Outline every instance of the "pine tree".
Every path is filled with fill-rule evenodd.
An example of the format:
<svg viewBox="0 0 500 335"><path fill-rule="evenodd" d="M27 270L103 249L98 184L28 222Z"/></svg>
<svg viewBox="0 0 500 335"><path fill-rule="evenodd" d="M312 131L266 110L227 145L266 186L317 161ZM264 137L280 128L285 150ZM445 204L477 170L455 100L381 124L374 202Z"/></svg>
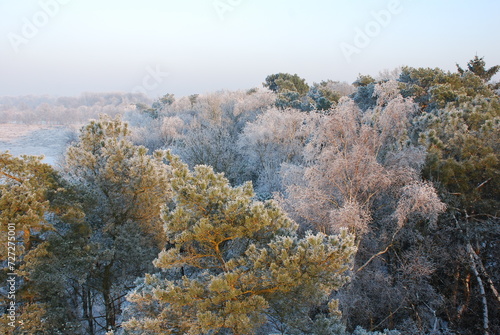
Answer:
<svg viewBox="0 0 500 335"><path fill-rule="evenodd" d="M47 193L49 189L54 187L54 181L52 175L55 173L50 166L41 162L42 157L26 156L19 157L14 157L8 152L0 153L0 206L1 214L0 218L2 230L2 238L7 236L8 225L15 226L19 237L23 242L17 250L25 252L31 249L34 238L31 233L51 229L50 225L47 225L44 216L50 205L47 199ZM2 259L8 253L2 252ZM2 248L5 248L6 243L2 243Z"/></svg>
<svg viewBox="0 0 500 335"><path fill-rule="evenodd" d="M302 239L296 235L297 225L289 219L273 201L261 202L253 200L254 194L250 183L235 188L231 187L223 175L214 173L209 166L197 166L192 173L176 156L169 156L173 173L172 184L175 206L164 209L165 231L170 247L162 251L154 262L155 266L163 270L164 275L147 275L128 299L132 304L124 314L130 318L124 325L127 334L220 334L228 332L232 334L250 334L262 325L272 321L282 327L293 327L291 320L300 321L302 328L315 322L308 317L311 308L327 301L330 293L346 282L351 257L355 251L353 237L343 232L338 237L307 233ZM335 303L330 303L331 314L337 312Z"/></svg>
<svg viewBox="0 0 500 335"><path fill-rule="evenodd" d="M436 234L435 239L436 243L449 252L443 253L440 257L444 263L440 280L446 279L447 283L440 288L449 297L454 297L450 304L450 314L457 327L476 328L475 324L481 323L485 335L490 327L493 333L500 329L494 326L498 320L499 302L498 285L491 278L498 277L498 269L488 261L499 257L497 243L499 236L499 228L498 209L500 205L500 181L498 177L500 169L500 99L486 82L490 74L498 70L498 65L486 71L482 59L476 59L469 63L469 70L463 71L457 82L458 74L449 74L446 79L454 85L437 85L425 90L431 98L429 103L436 107L424 113L414 121L419 127L419 141L429 149L423 176L440 186L439 191L448 204L447 220L442 222L444 234ZM472 300L469 278L472 274L475 278L477 291ZM465 307L472 303L476 303L482 307L475 309ZM449 268L456 269L450 274Z"/></svg>
<svg viewBox="0 0 500 335"><path fill-rule="evenodd" d="M308 111L312 109L312 100L307 95L310 88L303 78L301 78L296 74L292 75L287 73L279 73L267 76L263 86L276 93L277 94L276 107L284 109L289 108L293 108L305 111Z"/></svg>
<svg viewBox="0 0 500 335"><path fill-rule="evenodd" d="M70 227L75 227L83 216L77 205L73 204L60 176L48 165L41 162L41 157L26 156L14 157L8 153L1 153L0 158L0 218L2 231L2 256L13 256L3 249L9 246L9 252L15 251L15 262L10 258L2 272L2 282L6 273L15 273L16 285L15 299L16 297L17 321L9 326L10 320L3 314L0 329L6 334L73 334L78 327L78 323L71 315L72 310L67 301L60 294L67 289L66 277L60 275L62 271L61 263L44 262L51 250L50 236L57 235L55 221L62 220L66 221ZM3 239L8 236L10 244ZM39 271L37 275L29 270ZM6 297L2 297L3 302L7 301Z"/></svg>
<svg viewBox="0 0 500 335"><path fill-rule="evenodd" d="M2 313L0 328L4 333L20 333L26 329L18 320L22 320L21 315L45 314L43 307L39 305L33 305L31 309L27 303L26 285L23 278L18 272L26 254L38 246L40 233L52 229L51 225L47 223L44 216L49 209L50 204L47 198L47 193L54 185L52 178L54 172L51 167L41 162L42 157L25 156L15 157L8 152L1 152L0 157L0 213L1 241L0 245L2 266L1 281L6 283L8 273L16 273L15 297L17 320L9 326L8 322L14 321L7 318L8 312L6 308ZM2 294L2 305L9 306L11 300ZM34 323L39 324L41 318L32 318Z"/></svg>
<svg viewBox="0 0 500 335"><path fill-rule="evenodd" d="M127 124L122 122L120 118L111 119L105 115L98 120L92 121L82 129L79 141L68 149L66 157L66 171L68 180L79 190L85 200L83 205L86 216L86 220L91 232L89 242L92 247L86 257L91 263L90 270L82 287L84 297L95 297L97 293L102 298L82 299L83 314L88 324L88 332L93 333L95 328L114 329L118 326L117 321L126 292L136 278L153 269L151 262L164 245L160 209L170 198L169 169L164 163L164 153L159 151L149 156L146 148L133 145L129 138L130 134ZM103 315L92 315L96 309L103 309Z"/></svg>
<svg viewBox="0 0 500 335"><path fill-rule="evenodd" d="M473 59L468 62L467 66L467 70L462 69L457 63L457 71L462 75L468 72L471 72L480 77L485 83L489 82L494 75L500 70L500 64L487 69L485 65L484 57L479 58L477 55Z"/></svg>

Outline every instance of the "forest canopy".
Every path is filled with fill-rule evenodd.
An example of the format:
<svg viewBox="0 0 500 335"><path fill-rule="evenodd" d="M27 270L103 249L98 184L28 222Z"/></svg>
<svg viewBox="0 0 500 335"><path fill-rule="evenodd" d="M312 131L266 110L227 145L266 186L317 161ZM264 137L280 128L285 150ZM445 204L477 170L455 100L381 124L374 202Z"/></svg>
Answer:
<svg viewBox="0 0 500 335"><path fill-rule="evenodd" d="M77 98L27 97L0 97L0 116L6 123L74 124L82 128L67 144L65 154L54 167L44 163L43 157L19 156L0 151L1 280L10 286L2 286L0 330L6 334L332 334L344 335L500 334L499 208L500 196L500 85L491 81L500 66L487 67L483 58L476 57L453 72L435 68L404 67L375 76L360 75L353 84L331 80L309 83L297 74L277 73L264 78L263 87L178 97L167 93L153 102L139 94L83 94Z"/></svg>

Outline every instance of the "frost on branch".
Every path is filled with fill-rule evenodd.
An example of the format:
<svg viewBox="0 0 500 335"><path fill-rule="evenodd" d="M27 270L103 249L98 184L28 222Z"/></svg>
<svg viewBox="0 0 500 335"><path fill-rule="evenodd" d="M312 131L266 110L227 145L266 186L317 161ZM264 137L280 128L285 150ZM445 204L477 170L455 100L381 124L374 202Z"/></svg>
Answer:
<svg viewBox="0 0 500 335"><path fill-rule="evenodd" d="M188 334L230 332L234 334L249 334L262 325L292 329L296 327L312 327L314 322L307 315L317 306L328 302L331 292L339 288L349 280L347 273L355 250L354 237L343 230L340 235L331 236L309 233L301 238L296 235L297 225L287 217L274 201L255 201L252 186L248 183L234 189L221 174L216 174L209 166L197 166L192 173L178 158L170 155L169 159L173 170L172 187L174 191L175 207L164 209L163 218L169 247L160 253L153 264L164 271L165 276L146 276L139 286L128 298L132 304L126 313L129 317L124 326L130 334ZM297 301L290 306L289 300Z"/></svg>

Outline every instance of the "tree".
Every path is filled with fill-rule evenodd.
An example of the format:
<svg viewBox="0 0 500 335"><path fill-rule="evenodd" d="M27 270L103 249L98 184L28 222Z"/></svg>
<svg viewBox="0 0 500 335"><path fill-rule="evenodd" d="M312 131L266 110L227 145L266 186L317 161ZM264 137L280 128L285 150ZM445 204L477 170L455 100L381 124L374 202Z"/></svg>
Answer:
<svg viewBox="0 0 500 335"><path fill-rule="evenodd" d="M500 70L500 65L494 66L488 69L486 69L484 57L479 58L476 54L473 60L470 60L467 65L467 69L465 70L461 68L458 64L456 64L458 72L463 75L467 72L471 72L480 77L485 83L489 82L494 75Z"/></svg>
<svg viewBox="0 0 500 335"><path fill-rule="evenodd" d="M423 172L425 177L438 185L442 198L446 199L449 209L447 217L441 224L446 240L436 236L436 244L443 243L442 249L448 249L452 246L454 250L441 256L440 280L448 283L440 287L447 297L452 297L449 307L452 322L458 327L476 329L479 319L484 333L488 333L490 326L494 333L499 328L493 328L495 311L499 310L498 302L500 297L493 278L499 275L495 267L489 265L489 260L498 257L496 244L500 235L498 212L500 199L499 192L500 187L498 175L500 168L499 128L500 100L483 79L477 76L474 71L481 73L478 69L478 62L482 59L476 59L469 64L470 69L461 74L448 74L447 79L456 83L445 88L441 86L427 87L421 90L429 97L429 105L435 107L422 113L414 122L418 127L417 133L420 143L426 146L429 152ZM471 292L469 280L470 275L475 276L476 295ZM454 271L449 270L449 264L454 264ZM469 308L470 304L477 304L478 308ZM444 96L459 98L440 99ZM481 310L480 314L474 311Z"/></svg>
<svg viewBox="0 0 500 335"><path fill-rule="evenodd" d="M82 295L81 283L85 282L92 269L92 261L95 256L92 251L99 247L89 242L91 232L89 226L85 221L81 205L81 196L59 176L58 180L59 188L49 197L50 205L56 209L46 215L54 229L44 234L43 242L25 256L24 263L20 268L20 272L26 279L29 307L21 320L31 320L24 323L24 331L35 334L65 334L70 335L87 333L82 326L82 319L86 318L79 304L86 299Z"/></svg>
<svg viewBox="0 0 500 335"><path fill-rule="evenodd" d="M54 181L52 175L55 173L50 166L41 162L42 157L29 156L13 157L9 152L2 152L0 156L0 204L1 216L2 238L7 236L8 226L14 226L17 234L16 238L22 238L22 242L16 250L23 252L29 251L32 247L33 239L32 232L40 232L44 230L51 229L50 225L45 224L44 214L48 210L50 205L47 199L47 194L48 190L55 187ZM4 260L7 254L5 251L1 256ZM5 248L7 243L3 243L1 248Z"/></svg>
<svg viewBox="0 0 500 335"><path fill-rule="evenodd" d="M309 87L303 78L301 78L296 74L292 75L287 73L279 73L267 76L263 86L278 94L277 95L276 106L283 109L292 108L300 109L306 111L311 110L311 103L306 95L309 91Z"/></svg>
<svg viewBox="0 0 500 335"><path fill-rule="evenodd" d="M272 91L276 93L282 92L284 90L293 91L298 93L301 95L305 95L309 91L309 87L305 81L305 79L301 78L296 74L292 75L287 73L280 73L267 76L265 81L263 85L268 88Z"/></svg>
<svg viewBox="0 0 500 335"><path fill-rule="evenodd" d="M362 111L375 108L377 101L376 96L374 93L375 85L377 84L376 80L372 77L368 75L362 75L360 74L356 80L352 85L358 89L351 95L352 98L357 104Z"/></svg>
<svg viewBox="0 0 500 335"><path fill-rule="evenodd" d="M353 86L358 87L362 87L367 86L371 84L375 84L376 82L376 81L372 76L368 75L363 75L359 74L358 78L353 82Z"/></svg>
<svg viewBox="0 0 500 335"><path fill-rule="evenodd" d="M172 150L191 166L206 164L212 166L216 172L223 172L233 184L240 184L248 180L247 161L240 153L235 143L246 123L254 120L256 116L272 104L272 98L269 92L258 91L251 94L244 92L222 92L214 93L200 96L190 115L178 113L183 119L184 127L178 131L177 141L173 142Z"/></svg>
<svg viewBox="0 0 500 335"><path fill-rule="evenodd" d="M314 101L316 103L315 110L328 110L337 103L341 96L340 93L336 92L333 87L338 83L331 81L323 81L320 83L314 83L310 90L308 94Z"/></svg>
<svg viewBox="0 0 500 335"><path fill-rule="evenodd" d="M285 189L281 202L292 216L306 229L315 229L331 235L343 227L356 234L356 242L359 246L355 262L355 274L349 288L339 293L340 302L350 327L361 326L382 328L395 325L387 323L388 316L399 324L409 315L400 310L406 307L414 309L413 320L418 321L427 304L434 307L438 305L439 297L432 289L429 279L430 261L422 251L420 231L432 229L436 222L438 214L444 211L445 207L431 184L422 180L419 174L425 159L425 151L409 144L408 131L412 115L416 112L416 106L411 99L403 98L399 93L399 83L389 82L374 85L376 107L363 112L350 98L341 98L338 105L327 115L323 115L318 127L305 149L305 159L303 163L284 166L282 173ZM422 270L407 276L399 276L408 265Z"/></svg>
<svg viewBox="0 0 500 335"><path fill-rule="evenodd" d="M95 327L99 326L101 316L91 316L96 309L102 308L104 323L100 327L108 330L116 328L125 293L131 286L136 277L152 270L151 262L165 243L160 216L160 207L170 199L169 169L163 162L165 154L159 151L149 155L146 148L133 145L128 138L130 133L127 124L122 122L119 117L112 119L103 115L99 120L92 121L82 129L78 142L68 148L65 168L67 177L86 199L84 206L87 222L91 232L90 241L93 257L87 257L91 263L91 270L83 283L84 296L92 296L95 291L101 296L101 300L94 301L90 300L81 302L86 308L83 314L87 316L88 332L93 333Z"/></svg>
<svg viewBox="0 0 500 335"><path fill-rule="evenodd" d="M48 192L56 187L53 169L48 165L41 162L42 157L25 156L15 157L8 152L1 152L0 157L0 203L1 253L2 269L1 276L2 282L6 282L8 273L17 273L16 278L17 286L15 292L16 316L34 314L43 315L45 311L35 304L30 308L27 297L27 285L23 285L23 278L19 272L19 268L28 252L36 248L41 241L40 235L53 228L45 219L45 214L50 210L50 203L48 199ZM6 333L23 331L26 329L18 321L6 318L9 313L6 308L2 314L0 329ZM7 295L2 294L1 302L5 306L10 306L11 301ZM36 318L33 323L40 322L41 318ZM7 324L12 321L12 325Z"/></svg>
<svg viewBox="0 0 500 335"><path fill-rule="evenodd" d="M480 77L469 71L465 71L463 74L446 72L438 68L433 69L429 68L419 68L403 67L399 81L403 84L401 90L402 95L406 97L410 97L419 104L421 112L431 112L436 109L442 109L453 104L456 108L462 103L471 102L477 97L494 98L497 96L484 82Z"/></svg>
<svg viewBox="0 0 500 335"><path fill-rule="evenodd" d="M353 232L364 232L370 220L370 208L378 195L394 186L402 187L419 182L417 169L422 163L424 156L418 148L407 146L407 128L410 115L416 110L412 101L401 97L394 81L383 85L376 86L378 106L363 115L361 111L351 99L343 98L336 109L321 122L315 137L311 140L306 148L306 161L312 162L303 166L303 182L290 179L286 193L293 204L294 212L323 232L329 233L335 230L334 226L350 226ZM338 212L333 220L331 209L339 210L345 206L357 209L359 217L348 224L346 213ZM290 166L290 174L297 170ZM405 219L399 218L401 225Z"/></svg>
<svg viewBox="0 0 500 335"><path fill-rule="evenodd" d="M73 203L71 193L65 187L63 180L50 166L41 162L42 157L26 156L14 157L8 153L0 153L0 220L2 231L2 258L6 267L2 269L2 281L6 280L6 273L16 273L16 288L15 292L17 316L17 321L13 322L3 313L0 328L4 333L23 334L64 334L75 333L79 327L78 319L72 314L74 310L68 300L61 296L68 288L65 276L58 276L64 268L44 261L50 251L51 237L57 234L57 222L66 222L68 230L77 230L83 215L77 204ZM9 303L6 296L2 296L2 302Z"/></svg>
<svg viewBox="0 0 500 335"><path fill-rule="evenodd" d="M223 175L214 173L209 166L197 166L192 173L177 157L169 156L173 173L172 183L175 205L164 210L165 231L170 247L162 251L154 262L155 266L163 270L167 277L147 275L128 299L132 304L127 313L130 318L124 325L126 333L135 334L223 333L240 334L249 334L267 322L275 321L276 327L293 327L291 320L300 321L302 328L308 323L310 330L315 322L307 322L311 306L326 302L332 290L338 289L348 279L345 273L349 268L350 258L355 250L353 237L343 231L339 237L308 233L303 239L297 236L295 223L289 219L273 201L261 202L253 200L254 194L250 183L233 189ZM336 303L330 303L331 312L336 313ZM286 309L295 315L282 315Z"/></svg>
<svg viewBox="0 0 500 335"><path fill-rule="evenodd" d="M315 113L304 113L294 109L283 110L275 108L271 108L257 117L256 121L247 123L238 140L238 146L242 156L248 160L248 169L252 173L256 191L263 198L271 198L274 192L282 191L281 180L279 172L283 163L300 164L303 160L303 154L304 148L316 127L319 116Z"/></svg>

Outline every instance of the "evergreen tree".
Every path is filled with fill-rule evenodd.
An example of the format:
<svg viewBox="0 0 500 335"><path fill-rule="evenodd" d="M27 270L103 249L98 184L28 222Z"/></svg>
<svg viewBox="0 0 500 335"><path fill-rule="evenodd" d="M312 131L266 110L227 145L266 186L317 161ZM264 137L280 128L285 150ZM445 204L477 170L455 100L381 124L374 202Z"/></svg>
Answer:
<svg viewBox="0 0 500 335"><path fill-rule="evenodd" d="M37 267L49 253L50 237L56 234L55 220L65 220L71 227L82 219L82 213L71 201L60 177L50 166L41 162L41 157L26 156L14 157L8 153L0 153L0 220L2 231L2 261L6 267L2 269L2 281L6 280L6 273L16 273L16 286L15 295L17 315L17 321L9 325L7 314L3 314L0 329L6 334L72 334L79 328L68 301L62 297L62 293L67 289L65 276L60 276L62 268L50 263L44 263L44 266ZM28 269L36 268L39 275L33 275ZM7 297L2 295L2 302L8 302Z"/></svg>
<svg viewBox="0 0 500 335"><path fill-rule="evenodd" d="M434 236L436 244L449 251L438 255L443 268L438 272L441 276L440 280L447 283L440 288L447 297L453 297L449 303L451 320L457 328L482 328L486 333L491 326L493 332L497 331L499 305L498 283L491 279L499 276L498 268L489 261L499 257L497 245L500 234L498 211L500 204L500 181L498 177L500 169L500 100L485 82L471 71L463 73L455 87L435 86L429 89L430 103L436 107L424 113L414 121L420 133L419 141L429 149L424 172L425 177L438 185L441 196L448 204L448 218L441 223L442 233ZM475 294L471 293L469 278L472 274L475 278ZM477 304L478 308L469 308L470 304ZM444 96L456 98L440 100ZM448 76L454 78L456 73Z"/></svg>
<svg viewBox="0 0 500 335"><path fill-rule="evenodd" d="M160 253L154 264L164 271L165 276L147 275L128 299L132 304L125 314L130 318L124 325L126 334L250 334L263 325L282 327L309 329L312 333L316 320L317 327L324 315L311 313L312 307L326 302L332 290L338 289L348 278L345 273L349 268L350 259L355 250L353 237L344 232L339 236L314 235L309 233L301 239L296 234L297 227L273 201L261 202L253 200L254 194L250 183L233 189L223 175L214 173L209 166L197 166L192 173L177 157L169 156L173 173L172 184L175 206L164 209L165 231L170 247ZM335 303L330 303L330 311L324 312L333 320L337 311Z"/></svg>
<svg viewBox="0 0 500 335"><path fill-rule="evenodd" d="M272 91L276 93L281 92L285 90L296 92L300 95L305 95L309 91L309 87L305 81L305 79L301 78L296 74L292 75L287 73L280 73L276 74L273 74L266 77L265 83L263 83L264 87L268 88Z"/></svg>
<svg viewBox="0 0 500 335"><path fill-rule="evenodd" d="M82 129L79 141L68 149L66 157L66 171L68 179L79 189L85 199L84 207L87 223L91 232L89 242L92 247L85 257L91 262L89 271L82 286L82 297L93 297L81 302L89 334L100 328L108 330L116 328L125 294L137 277L152 270L151 262L165 243L160 216L160 207L170 200L169 169L163 162L165 153L157 152L149 156L146 148L133 145L129 139L130 133L127 124L122 122L119 117L112 119L103 115L100 120L92 121ZM92 315L97 311L100 315Z"/></svg>
<svg viewBox="0 0 500 335"><path fill-rule="evenodd" d="M473 60L470 60L467 65L467 70L462 69L458 64L456 65L459 73L463 75L467 72L471 72L480 77L485 83L489 82L494 75L500 70L500 65L494 66L486 70L485 62L482 57L480 58L476 55Z"/></svg>
<svg viewBox="0 0 500 335"><path fill-rule="evenodd" d="M312 109L311 99L306 95L309 91L309 86L305 81L305 79L301 78L296 74L292 75L287 73L279 73L267 76L263 86L266 87L277 94L276 107L284 109L289 108L293 108L305 111L308 111Z"/></svg>
<svg viewBox="0 0 500 335"><path fill-rule="evenodd" d="M21 242L16 250L20 251L17 257L30 250L35 238L32 233L38 233L44 230L51 229L50 225L47 225L44 216L50 205L47 199L47 194L48 190L55 187L53 177L54 171L50 166L41 162L42 157L26 156L19 157L14 157L8 152L0 153L0 205L1 215L0 217L3 240L7 235L8 224L16 227L17 236ZM7 253L2 251L2 258L6 258ZM1 248L5 248L7 243L2 243Z"/></svg>
<svg viewBox="0 0 500 335"><path fill-rule="evenodd" d="M323 81L319 83L314 83L309 92L308 91L308 95L315 103L315 110L326 111L330 109L337 104L341 96L341 92L336 91L336 86L339 86L340 83L329 80L327 81Z"/></svg>
<svg viewBox="0 0 500 335"><path fill-rule="evenodd" d="M24 156L19 158L13 156L8 152L1 152L0 157L0 223L1 233L0 258L2 262L2 270L1 277L2 283L6 283L8 273L17 273L15 288L16 317L18 321L8 325L12 321L7 318L9 313L6 308L2 312L0 328L4 333L15 333L19 334L25 330L24 325L20 324L21 316L42 316L46 313L42 306L26 304L28 296L23 278L18 271L21 264L23 264L26 253L36 248L40 241L40 234L53 228L45 221L45 213L49 210L50 204L47 198L48 190L54 187L52 176L54 172L51 167L41 162L42 157ZM11 306L7 295L2 294L1 301L4 306ZM40 326L40 317L35 317L32 323L27 325L29 329L32 324Z"/></svg>

